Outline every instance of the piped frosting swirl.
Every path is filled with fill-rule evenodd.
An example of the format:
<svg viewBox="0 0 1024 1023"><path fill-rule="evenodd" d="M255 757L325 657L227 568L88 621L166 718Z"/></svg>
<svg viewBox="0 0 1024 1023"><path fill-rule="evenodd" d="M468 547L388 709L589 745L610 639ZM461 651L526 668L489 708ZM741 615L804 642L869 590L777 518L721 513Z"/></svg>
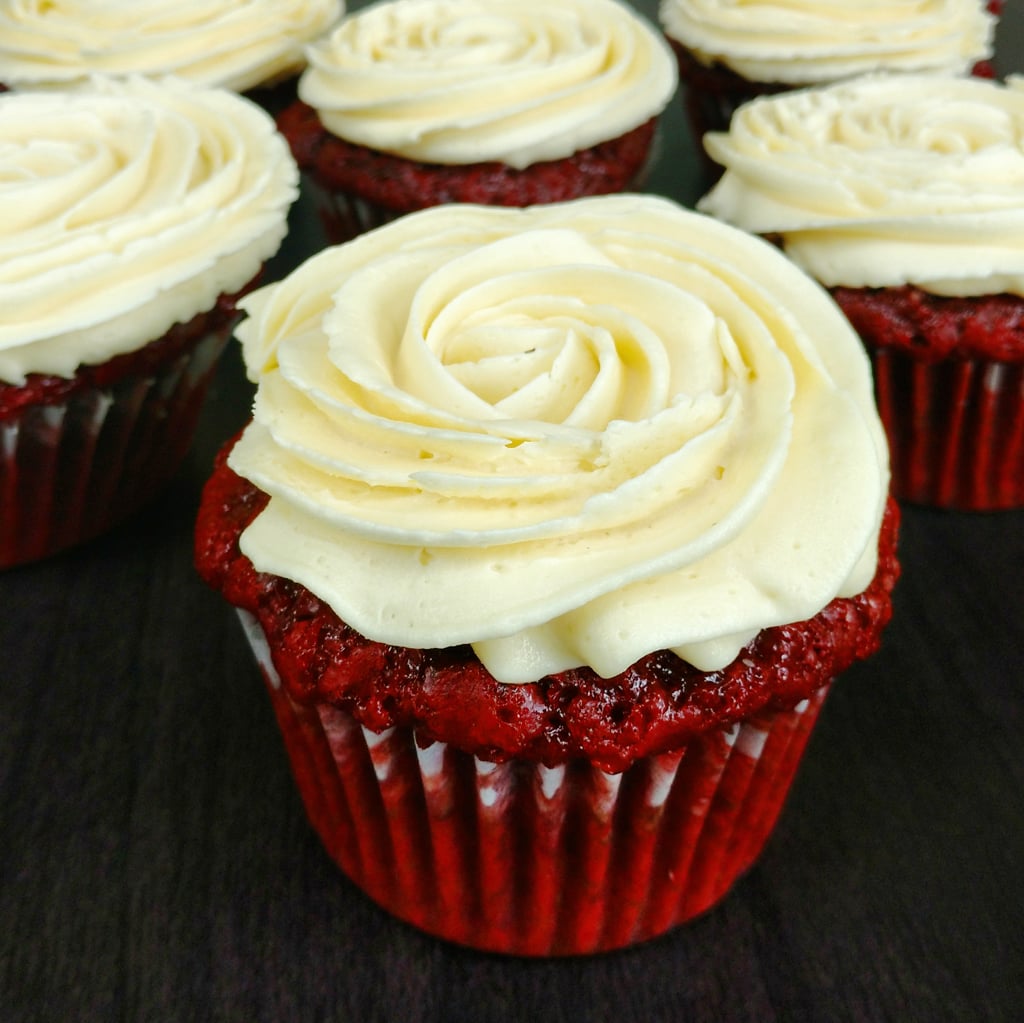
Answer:
<svg viewBox="0 0 1024 1023"><path fill-rule="evenodd" d="M680 43L705 64L721 63L751 81L799 85L824 83L876 71L965 73L977 62L992 56L995 19L982 0L729 0L663 0L658 13L667 35Z"/></svg>
<svg viewBox="0 0 1024 1023"><path fill-rule="evenodd" d="M583 663L610 677L653 650L669 648L702 669L725 665L762 627L809 618L836 596L860 593L874 573L878 530L887 488L887 456L862 346L830 298L770 245L662 199L628 195L518 210L475 206L440 207L417 213L313 257L283 281L249 296L239 334L249 375L258 383L253 420L231 454L230 466L270 495L269 504L242 536L242 549L258 569L300 581L370 639L414 648L469 643L500 682L524 682Z"/></svg>
<svg viewBox="0 0 1024 1023"><path fill-rule="evenodd" d="M789 257L826 286L873 287L912 285L941 295L1024 294L1024 81L1011 79L1008 85L976 78L957 79L940 76L869 76L855 81L755 100L736 111L728 133L710 133L704 140L709 154L726 169L722 179L698 205L702 210L751 232L779 235Z"/></svg>
<svg viewBox="0 0 1024 1023"><path fill-rule="evenodd" d="M98 80L72 92L10 93L0 95L0 368L0 379L18 384L31 372L72 376L80 364L99 363L155 339L174 325L212 307L220 295L242 289L277 249L286 232L287 211L297 192L298 169L270 117L254 104L228 91L197 89L177 80Z"/></svg>
<svg viewBox="0 0 1024 1023"><path fill-rule="evenodd" d="M661 112L676 88L676 66L669 48L652 25L618 0L476 0L388 0L350 15L326 38L309 49L309 67L300 80L299 97L315 109L327 130L348 141L423 162L454 164L499 161L520 169L538 161L557 159L626 133Z"/></svg>

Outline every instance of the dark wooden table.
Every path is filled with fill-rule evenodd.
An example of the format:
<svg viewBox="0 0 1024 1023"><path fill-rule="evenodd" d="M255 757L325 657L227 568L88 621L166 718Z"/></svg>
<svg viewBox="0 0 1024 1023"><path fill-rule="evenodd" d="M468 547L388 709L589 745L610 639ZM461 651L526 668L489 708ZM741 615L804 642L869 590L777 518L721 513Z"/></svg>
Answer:
<svg viewBox="0 0 1024 1023"><path fill-rule="evenodd" d="M1024 1011L1024 513L968 514L905 508L895 615L881 654L843 676L829 698L782 819L759 862L721 905L699 920L643 947L582 960L524 961L474 953L426 937L380 912L336 870L306 823L259 677L232 612L193 574L190 528L215 448L246 420L251 394L233 348L222 364L193 452L163 498L109 535L61 557L0 574L0 1023L23 1021L572 1021L576 1023L658 1023L662 1021L890 1021L920 1023L1020 1020ZM692 147L675 106L666 117L662 153L649 187L691 203L700 189ZM1024 66L1024 4L1011 0L1000 36L1001 71ZM279 276L321 241L307 207L298 206L290 242L270 271Z"/></svg>

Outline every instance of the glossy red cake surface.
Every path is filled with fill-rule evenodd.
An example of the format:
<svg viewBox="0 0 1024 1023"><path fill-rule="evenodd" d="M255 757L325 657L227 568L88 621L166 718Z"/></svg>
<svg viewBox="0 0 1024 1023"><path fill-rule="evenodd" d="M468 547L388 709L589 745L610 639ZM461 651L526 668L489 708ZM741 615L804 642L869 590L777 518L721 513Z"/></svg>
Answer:
<svg viewBox="0 0 1024 1023"><path fill-rule="evenodd" d="M871 345L899 349L927 361L949 358L984 359L1005 362L1024 362L1024 297L1004 293L961 298L935 295L910 285L877 289L839 287L831 289L833 296L862 338Z"/></svg>
<svg viewBox="0 0 1024 1023"><path fill-rule="evenodd" d="M626 191L646 162L656 122L654 118L623 136L580 151L564 159L540 162L521 170L493 161L454 166L424 163L350 143L326 131L314 109L299 100L277 116L278 127L289 143L300 167L315 178L324 189L352 194L389 210L405 212L450 202L521 206L564 201L581 196Z"/></svg>
<svg viewBox="0 0 1024 1023"><path fill-rule="evenodd" d="M232 604L255 614L267 635L276 668L293 700L324 701L344 709L373 732L397 725L413 726L421 743L437 740L494 762L517 757L552 765L583 757L607 771L621 771L643 756L679 748L698 735L728 726L762 709L793 707L850 665L874 652L891 614L891 592L899 573L895 550L898 512L890 501L882 528L877 575L867 590L853 599L836 599L810 621L765 630L725 669L704 674L666 650L648 655L614 678L603 679L587 668L574 669L523 685L500 684L485 670L468 646L422 650L378 644L352 630L309 590L282 577L258 573L238 548L239 535L266 503L267 496L227 468L224 449L204 490L196 528L196 565L203 578Z"/></svg>

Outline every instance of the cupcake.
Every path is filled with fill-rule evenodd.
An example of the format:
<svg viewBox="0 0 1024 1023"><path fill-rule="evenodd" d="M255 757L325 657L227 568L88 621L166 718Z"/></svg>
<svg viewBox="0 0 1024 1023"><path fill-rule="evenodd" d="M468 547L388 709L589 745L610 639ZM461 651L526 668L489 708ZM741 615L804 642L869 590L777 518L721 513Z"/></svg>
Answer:
<svg viewBox="0 0 1024 1023"><path fill-rule="evenodd" d="M679 64L684 103L697 140L708 130L726 130L734 109L755 97L801 87L829 84L867 73L894 72L991 75L994 29L1001 0L986 4L985 0L907 0L884 4L866 4L859 0L806 0L798 4L781 4L776 0L752 0L738 5L734 0L661 0L659 20L675 51Z"/></svg>
<svg viewBox="0 0 1024 1023"><path fill-rule="evenodd" d="M862 337L874 363L878 403L892 449L893 493L909 501L947 508L989 510L1024 506L1024 144L1024 83L923 76L874 76L843 84L754 101L738 110L728 134L711 133L705 141L709 154L726 169L723 178L700 203L701 209L744 229L776 238L791 259L830 290Z"/></svg>
<svg viewBox="0 0 1024 1023"><path fill-rule="evenodd" d="M0 6L0 82L9 88L64 87L93 75L178 77L198 85L252 93L250 99L271 99L278 84L293 79L304 66L304 46L331 28L344 12L343 0L211 0L185 5L178 0L104 0L88 4L70 0L51 0L45 3L8 3Z"/></svg>
<svg viewBox="0 0 1024 1023"><path fill-rule="evenodd" d="M455 204L416 212L314 256L281 282L247 296L238 335L256 391L253 419L222 454L202 496L196 531L197 569L239 613L262 670L310 821L343 871L385 909L434 935L477 948L526 955L570 955L616 948L652 937L710 908L753 863L772 828L831 680L879 643L896 575L894 505L887 499L887 457L863 348L829 297L769 244L653 196L619 195L520 209Z"/></svg>
<svg viewBox="0 0 1024 1023"><path fill-rule="evenodd" d="M0 467L0 568L36 559L96 535L136 509L168 480L188 449L209 381L235 318L234 301L281 242L298 175L287 148L265 112L233 93L141 79L116 82L99 80L72 92L6 93L0 96Z"/></svg>
<svg viewBox="0 0 1024 1023"><path fill-rule="evenodd" d="M314 191L330 240L339 242L405 212L448 202L521 206L622 191L636 183L648 162L657 118L676 89L677 77L672 53L652 25L616 0L388 0L348 16L336 30L308 50L309 66L298 82L299 101L280 115L278 121Z"/></svg>

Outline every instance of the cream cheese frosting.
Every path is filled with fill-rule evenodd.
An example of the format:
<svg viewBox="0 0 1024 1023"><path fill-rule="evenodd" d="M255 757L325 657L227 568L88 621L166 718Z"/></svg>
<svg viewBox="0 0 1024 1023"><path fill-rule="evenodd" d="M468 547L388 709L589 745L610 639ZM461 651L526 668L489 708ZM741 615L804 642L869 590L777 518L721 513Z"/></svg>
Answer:
<svg viewBox="0 0 1024 1023"><path fill-rule="evenodd" d="M242 91L292 75L305 66L303 46L331 28L344 12L343 0L0 0L0 82L10 87L76 82L92 74L175 76L206 86L216 86Z"/></svg>
<svg viewBox="0 0 1024 1023"><path fill-rule="evenodd" d="M965 73L977 62L992 56L995 19L985 8L985 0L662 0L658 15L667 35L682 44L703 64L722 63L748 80L798 85L824 83L875 71Z"/></svg>
<svg viewBox="0 0 1024 1023"><path fill-rule="evenodd" d="M390 0L349 15L338 28L308 50L309 66L299 81L299 97L315 109L327 130L347 141L419 161L449 165L497 160L519 169L539 161L557 159L626 133L661 112L676 89L675 59L658 31L618 0Z"/></svg>
<svg viewBox="0 0 1024 1023"><path fill-rule="evenodd" d="M501 682L520 683L583 664L609 678L649 652L668 647L704 671L724 666L764 627L807 619L837 596L859 594L874 576L879 526L888 486L887 454L863 348L830 297L768 243L658 197L626 194L520 209L464 205L430 208L317 254L283 280L247 296L238 333L248 374L258 384L252 421L230 455L230 466L271 496L267 506L242 535L241 546L256 568L302 582L356 630L376 641L422 648L468 643Z"/></svg>
<svg viewBox="0 0 1024 1023"><path fill-rule="evenodd" d="M228 91L198 89L177 80L98 80L70 92L8 93L0 95L0 356L0 380L20 385L31 372L72 376L80 364L97 364L161 336L172 326L212 307L220 295L241 289L277 249L286 232L287 210L297 194L298 169L269 116L254 104Z"/></svg>
<svg viewBox="0 0 1024 1023"><path fill-rule="evenodd" d="M719 182L698 204L701 210L751 232L779 235L788 256L826 286L881 287L911 284L940 295L968 295L1008 292L1024 295L1024 81L1011 79L1008 86L984 79L931 76L871 76L849 82L755 100L737 110L728 133L711 133L704 138L707 151L726 170Z"/></svg>

